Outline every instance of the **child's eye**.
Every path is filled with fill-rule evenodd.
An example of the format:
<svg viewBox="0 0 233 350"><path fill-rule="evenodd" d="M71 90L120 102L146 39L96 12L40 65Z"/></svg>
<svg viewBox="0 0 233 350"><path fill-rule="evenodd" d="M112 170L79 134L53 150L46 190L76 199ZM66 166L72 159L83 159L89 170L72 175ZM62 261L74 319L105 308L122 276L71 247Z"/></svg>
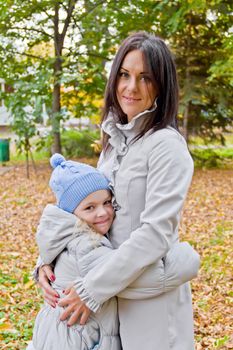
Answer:
<svg viewBox="0 0 233 350"><path fill-rule="evenodd" d="M104 205L112 205L112 201L110 200L108 200L104 202Z"/></svg>
<svg viewBox="0 0 233 350"><path fill-rule="evenodd" d="M94 206L89 206L84 209L88 211L90 210L93 210L94 208Z"/></svg>

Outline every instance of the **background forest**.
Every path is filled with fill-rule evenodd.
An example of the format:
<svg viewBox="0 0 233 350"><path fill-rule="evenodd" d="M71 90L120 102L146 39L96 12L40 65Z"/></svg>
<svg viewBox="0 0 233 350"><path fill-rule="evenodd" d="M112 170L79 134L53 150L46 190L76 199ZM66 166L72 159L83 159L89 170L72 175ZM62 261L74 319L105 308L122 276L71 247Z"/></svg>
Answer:
<svg viewBox="0 0 233 350"><path fill-rule="evenodd" d="M141 30L152 32L166 40L174 53L178 69L180 86L180 125L187 140L192 135L200 135L207 142L216 138L224 144L224 133L232 124L233 70L233 42L232 38L233 26L233 10L231 1L219 0L156 1L150 0L111 1L71 0L58 1L54 0L31 0L23 2L16 0L0 0L0 77L5 80L8 88L1 96L13 116L13 126L19 137L19 143L23 148L27 147L27 141L36 134L36 124L41 121L42 105L46 106L53 137L53 151L61 151L60 122L72 116L79 118L85 116L97 124L100 119L102 102L109 66L119 44L130 32Z"/></svg>

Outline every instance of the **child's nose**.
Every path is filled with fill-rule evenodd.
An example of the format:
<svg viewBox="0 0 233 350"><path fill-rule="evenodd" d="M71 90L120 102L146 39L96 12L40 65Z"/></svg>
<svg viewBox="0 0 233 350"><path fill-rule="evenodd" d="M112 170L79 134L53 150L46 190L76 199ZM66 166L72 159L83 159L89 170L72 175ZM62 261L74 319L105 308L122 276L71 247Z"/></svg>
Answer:
<svg viewBox="0 0 233 350"><path fill-rule="evenodd" d="M107 213L106 208L103 206L102 206L98 208L97 215L100 216L105 216Z"/></svg>

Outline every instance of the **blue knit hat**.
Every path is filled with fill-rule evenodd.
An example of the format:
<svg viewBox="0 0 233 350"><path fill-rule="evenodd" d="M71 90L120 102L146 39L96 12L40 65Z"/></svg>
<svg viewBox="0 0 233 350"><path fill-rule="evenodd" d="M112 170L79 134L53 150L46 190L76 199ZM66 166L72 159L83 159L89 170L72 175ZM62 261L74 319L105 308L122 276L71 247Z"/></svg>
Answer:
<svg viewBox="0 0 233 350"><path fill-rule="evenodd" d="M106 177L93 167L86 164L73 161L66 161L64 157L60 154L56 153L50 159L50 164L54 169L51 176L49 184L56 197L58 207L68 212L73 213L76 208L80 203L84 199L90 194L99 190L110 190L109 186L109 182Z"/></svg>

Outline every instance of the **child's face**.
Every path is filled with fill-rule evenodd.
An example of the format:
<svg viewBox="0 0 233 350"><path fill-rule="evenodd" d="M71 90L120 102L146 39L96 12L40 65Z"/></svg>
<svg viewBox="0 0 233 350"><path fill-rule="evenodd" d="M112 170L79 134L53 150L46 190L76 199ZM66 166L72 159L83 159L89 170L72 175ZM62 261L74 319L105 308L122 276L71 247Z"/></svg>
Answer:
<svg viewBox="0 0 233 350"><path fill-rule="evenodd" d="M75 210L73 214L84 221L97 232L103 235L107 233L113 221L114 215L114 210L112 206L111 199L111 195L110 191L104 190L101 190L94 192L87 196L78 206Z"/></svg>

